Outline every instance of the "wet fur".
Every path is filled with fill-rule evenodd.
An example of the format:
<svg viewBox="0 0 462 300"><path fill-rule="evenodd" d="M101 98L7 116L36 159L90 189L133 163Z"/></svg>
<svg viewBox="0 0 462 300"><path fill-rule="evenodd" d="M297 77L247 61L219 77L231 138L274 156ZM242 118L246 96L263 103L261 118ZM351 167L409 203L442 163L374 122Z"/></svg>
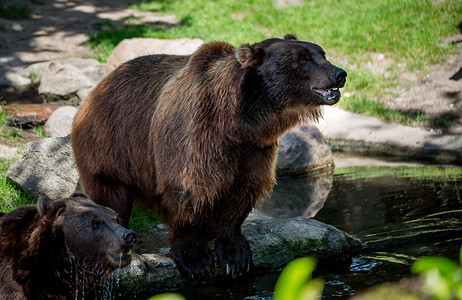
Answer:
<svg viewBox="0 0 462 300"><path fill-rule="evenodd" d="M83 207L106 210L108 209L97 206L81 194L76 194L69 198L52 202L42 198L37 206L23 206L9 213L0 213L0 278L0 299L74 299L82 297L84 292L88 296L97 278L114 270L116 266L105 264L101 257L91 257L103 246L108 250L113 248L108 241L117 237L108 233L104 239L97 239L93 236L83 237L87 242L80 243L76 246L66 243L66 231L63 227L72 226L71 230L77 230L83 228L82 223L84 216L77 216L80 222L80 227L65 216L70 207ZM78 240L79 232L74 232L71 240ZM105 245L98 245L98 243L108 243ZM75 247L79 247L78 251Z"/></svg>

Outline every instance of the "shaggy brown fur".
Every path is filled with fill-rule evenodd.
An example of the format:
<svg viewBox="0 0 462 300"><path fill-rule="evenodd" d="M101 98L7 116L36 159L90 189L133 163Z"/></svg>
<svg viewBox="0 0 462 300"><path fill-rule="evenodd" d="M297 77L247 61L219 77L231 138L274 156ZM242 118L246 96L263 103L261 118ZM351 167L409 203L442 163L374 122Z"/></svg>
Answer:
<svg viewBox="0 0 462 300"><path fill-rule="evenodd" d="M136 241L136 234L125 229L116 222L118 218L114 211L95 204L82 194L74 194L69 198L52 202L43 197L38 201L37 206L25 206L8 213L0 213L0 299L12 299L16 300L31 299L82 299L85 292L87 297L97 277L129 264L131 260L130 251Z"/></svg>
<svg viewBox="0 0 462 300"><path fill-rule="evenodd" d="M175 56L161 55L140 57L124 64L107 76L83 103L75 118L72 135L72 143L83 189L97 203L114 208L127 226L134 201L157 206L169 227L173 258L182 273L192 277L204 277L213 270L214 264L207 242L216 238L216 250L220 265L234 277L250 270L251 256L248 242L241 232L241 225L253 207L271 190L275 180L274 168L279 136L304 119L317 119L320 114L319 105L336 103L341 96L338 90L328 90L344 86L346 73L328 62L321 48L314 44L298 41L294 35L286 35L284 39L269 39L253 45L245 44L237 48L224 42L214 42L201 46L192 56Z"/></svg>

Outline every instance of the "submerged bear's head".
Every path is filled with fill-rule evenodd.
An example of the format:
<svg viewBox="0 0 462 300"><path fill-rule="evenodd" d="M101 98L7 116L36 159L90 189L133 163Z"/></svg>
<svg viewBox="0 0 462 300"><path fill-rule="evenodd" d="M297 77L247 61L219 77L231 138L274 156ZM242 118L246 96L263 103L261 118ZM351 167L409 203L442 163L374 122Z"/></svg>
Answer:
<svg viewBox="0 0 462 300"><path fill-rule="evenodd" d="M307 105L332 105L339 101L341 94L339 89L345 85L347 74L344 70L333 65L326 60L325 53L321 47L312 43L300 41L292 34L286 34L283 39L269 39L252 45L248 44L241 45L236 52L236 57L242 67L252 69L263 78L264 83L271 97L283 100L288 106Z"/></svg>
<svg viewBox="0 0 462 300"><path fill-rule="evenodd" d="M119 217L113 210L96 204L89 199L84 194L76 193L69 198L55 201L50 201L43 197L39 199L37 206L42 219L51 223L51 227L55 235L61 235L64 241L72 260L79 265L84 265L88 267L88 271L95 270L102 273L111 272L116 269L128 265L131 261L131 251L137 240L137 236L135 232L126 229L119 224Z"/></svg>

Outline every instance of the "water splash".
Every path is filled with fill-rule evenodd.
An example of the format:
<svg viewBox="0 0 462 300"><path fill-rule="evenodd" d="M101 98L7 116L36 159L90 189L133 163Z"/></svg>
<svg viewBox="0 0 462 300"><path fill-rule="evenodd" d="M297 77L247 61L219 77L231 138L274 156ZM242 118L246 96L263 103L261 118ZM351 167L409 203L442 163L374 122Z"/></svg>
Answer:
<svg viewBox="0 0 462 300"><path fill-rule="evenodd" d="M120 283L120 272L122 264L122 256L120 256L119 264L117 269L113 273L105 274L102 272L99 274L100 276L95 284L96 288L96 299L107 300L113 300L117 296L116 293L119 289Z"/></svg>
<svg viewBox="0 0 462 300"><path fill-rule="evenodd" d="M69 286L74 294L74 300L85 300L86 297L103 300L112 300L116 297L115 292L119 290L120 280L120 271L122 264L122 254L119 258L119 262L118 267L114 273L107 273L102 264L90 264L86 261L78 258L72 253L66 244L66 248L68 256L69 268L66 272L68 278ZM90 284L91 282L94 282L94 292Z"/></svg>

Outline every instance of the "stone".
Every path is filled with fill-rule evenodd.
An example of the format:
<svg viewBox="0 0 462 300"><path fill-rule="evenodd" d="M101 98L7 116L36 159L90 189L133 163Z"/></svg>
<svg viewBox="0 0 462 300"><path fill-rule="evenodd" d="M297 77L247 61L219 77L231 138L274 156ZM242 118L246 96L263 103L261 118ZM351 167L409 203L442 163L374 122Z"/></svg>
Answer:
<svg viewBox="0 0 462 300"><path fill-rule="evenodd" d="M333 159L331 149L318 129L313 125L301 125L303 126L298 126L288 132L279 139L279 148L276 167L277 169L277 176L297 175L318 170L333 166Z"/></svg>
<svg viewBox="0 0 462 300"><path fill-rule="evenodd" d="M123 63L140 56L156 54L187 55L192 54L197 48L203 44L203 41L199 39L186 39L188 38L167 40L168 39L142 38L124 39L118 44L110 55L107 60L107 68L110 73L113 70Z"/></svg>
<svg viewBox="0 0 462 300"><path fill-rule="evenodd" d="M73 159L73 153L70 142L70 136L58 138L47 138L28 143L21 158L10 166L6 174L7 178L16 183L22 189L31 195L37 198L41 196L45 196L53 200L67 197L76 191L81 191L78 172Z"/></svg>
<svg viewBox="0 0 462 300"><path fill-rule="evenodd" d="M6 55L0 57L0 87L9 86L25 86L31 84L31 80L27 76L22 67L18 67L18 59L16 55ZM2 41L0 37L0 48L2 45Z"/></svg>
<svg viewBox="0 0 462 300"><path fill-rule="evenodd" d="M58 63L64 65L72 65L78 69L93 82L94 86L95 85L100 82L107 74L106 64L98 62L96 59L72 58L67 58L69 59L55 60L43 62L33 64L26 68L25 73L29 74L29 78L31 73L34 78L34 82L40 82L43 74L47 71L52 63Z"/></svg>
<svg viewBox="0 0 462 300"><path fill-rule="evenodd" d="M76 113L78 109L72 106L62 106L54 111L45 123L43 129L48 136L53 137L63 137L68 135L71 133L73 120Z"/></svg>
<svg viewBox="0 0 462 300"><path fill-rule="evenodd" d="M25 129L33 128L39 125L43 125L53 112L61 106L53 104L10 104L3 107L4 113L9 116L8 121L8 125L20 128Z"/></svg>
<svg viewBox="0 0 462 300"><path fill-rule="evenodd" d="M90 80L83 72L73 65L60 63L60 62L55 61L50 63L42 75L39 88L39 94L47 96L49 95L64 96L74 94L78 92L81 89L87 88L95 86L95 83Z"/></svg>
<svg viewBox="0 0 462 300"><path fill-rule="evenodd" d="M330 174L322 174L322 177L317 174L308 174L305 176L287 177L279 177L270 196L265 199L260 208L261 211L273 217L282 218L288 218L302 216L309 218L313 218L324 205L332 188L334 177Z"/></svg>
<svg viewBox="0 0 462 300"><path fill-rule="evenodd" d="M295 258L305 256L313 256L319 258L334 260L349 252L361 246L361 241L334 227L312 219L301 217L283 220L272 218L259 214L251 214L244 224L242 230L249 242L256 273L267 273L281 268ZM143 242L135 248L135 253L131 265L123 269L116 275L119 280L119 291L124 294L129 295L146 292L159 292L174 289L189 284L187 280L181 278L172 259L168 257L167 231L157 227L153 227L149 238L155 241L156 246L148 251L141 249ZM212 277L215 281L221 279L222 270L216 265L216 270ZM140 240L148 239L141 235ZM213 249L213 242L210 243Z"/></svg>
<svg viewBox="0 0 462 300"><path fill-rule="evenodd" d="M288 7L299 6L303 5L303 0L275 0L275 7L279 9L287 8Z"/></svg>

